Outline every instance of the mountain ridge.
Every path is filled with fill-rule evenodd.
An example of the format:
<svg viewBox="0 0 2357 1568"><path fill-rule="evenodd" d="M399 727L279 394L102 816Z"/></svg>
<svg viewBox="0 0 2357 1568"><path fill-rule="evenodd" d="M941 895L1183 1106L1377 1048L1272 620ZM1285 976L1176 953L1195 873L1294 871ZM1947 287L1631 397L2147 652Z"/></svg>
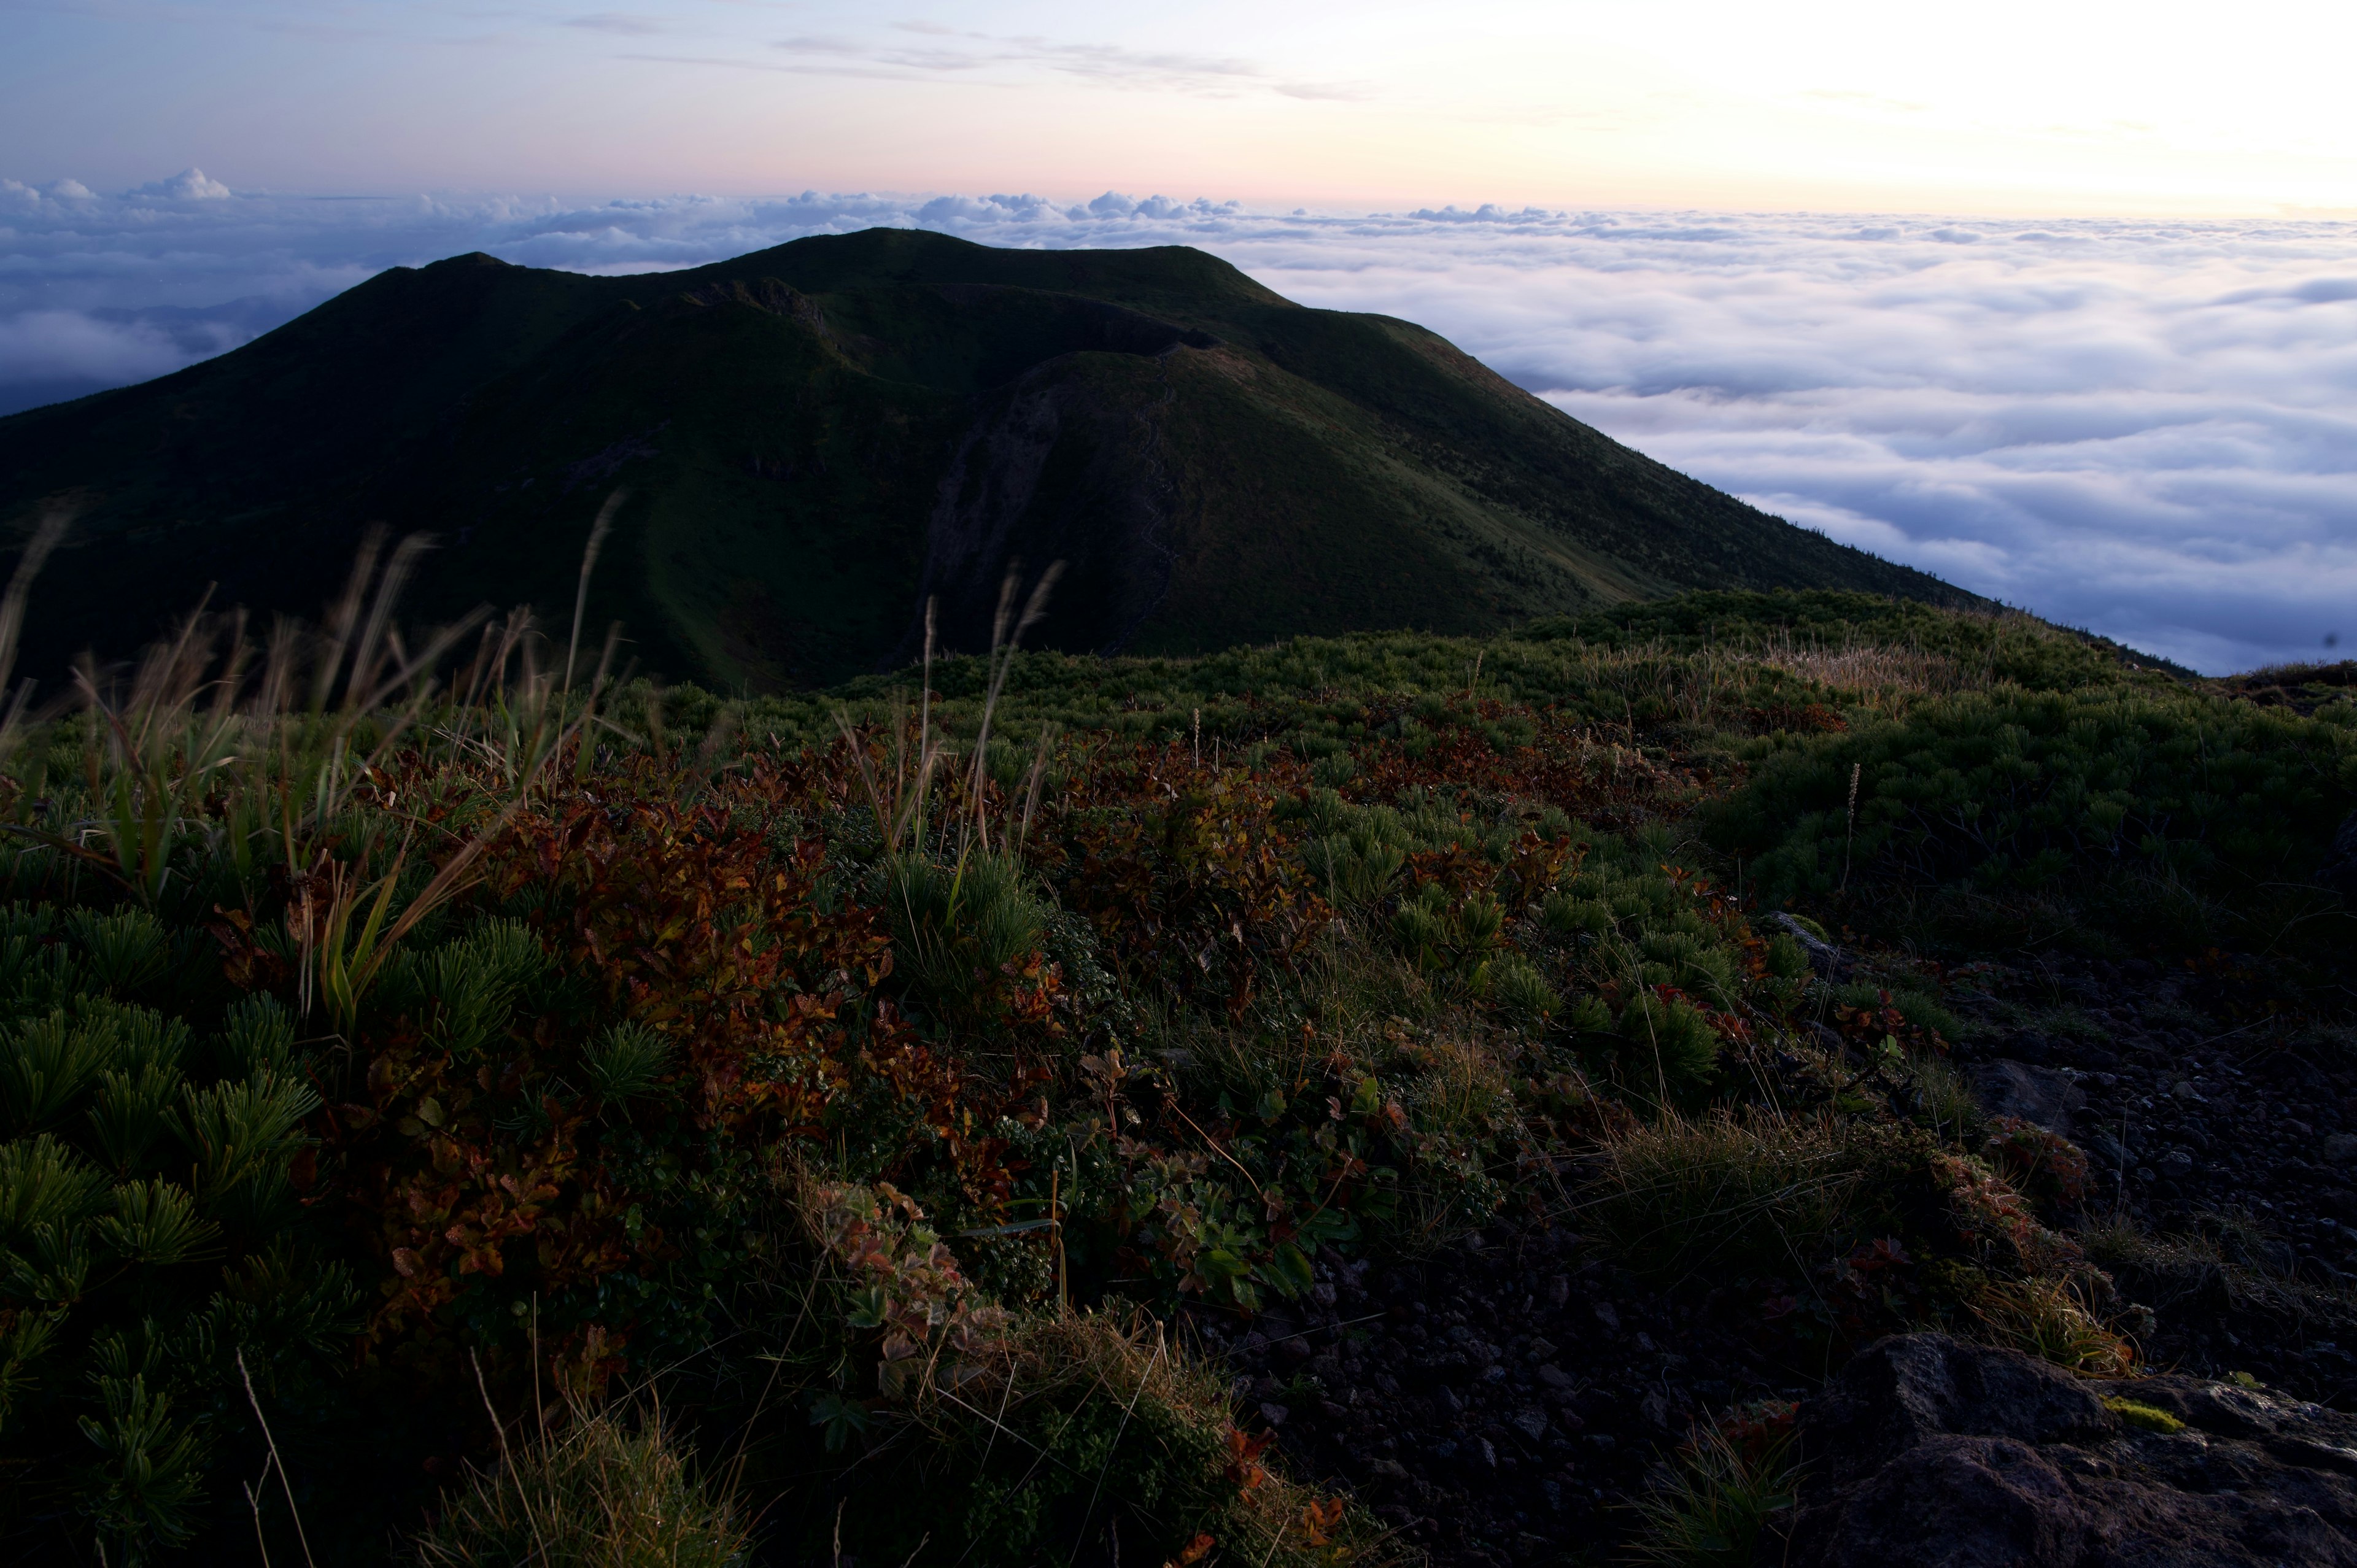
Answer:
<svg viewBox="0 0 2357 1568"><path fill-rule="evenodd" d="M727 689L819 685L908 655L928 596L950 646L986 644L1000 579L1014 563L1068 564L1039 640L1072 650L1192 651L1288 635L1395 628L1468 633L1696 587L1844 587L1962 607L1983 602L1944 583L1787 524L1603 437L1413 323L1297 306L1216 258L1185 247L1073 252L998 250L919 231L812 237L685 272L612 278L521 268L478 252L381 274L233 352L154 381L0 419L0 517L23 531L45 507L79 500L82 516L44 577L27 634L27 668L45 676L86 645L135 646L213 580L218 602L315 614L370 524L437 534L411 602L447 618L495 596L566 613L588 523L609 489L627 489L589 612L630 628L641 665Z"/></svg>

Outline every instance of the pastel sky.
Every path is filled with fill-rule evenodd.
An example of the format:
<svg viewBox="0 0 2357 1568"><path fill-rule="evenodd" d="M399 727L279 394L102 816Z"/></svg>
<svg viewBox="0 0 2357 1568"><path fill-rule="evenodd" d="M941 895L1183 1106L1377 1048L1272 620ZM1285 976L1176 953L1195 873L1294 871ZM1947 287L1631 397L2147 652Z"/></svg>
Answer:
<svg viewBox="0 0 2357 1568"><path fill-rule="evenodd" d="M2310 656L2357 639L2357 124L2345 107L2357 6L2113 5L1678 4L1521 3L838 5L683 0L621 10L344 0L0 0L0 413L156 375L234 347L380 270L480 248L517 263L596 272L667 270L871 223L934 228L996 245L1199 244L1301 302L1424 321L1570 414L1772 511L1992 596L2214 671Z"/></svg>
<svg viewBox="0 0 2357 1568"><path fill-rule="evenodd" d="M2357 116L2348 113L2347 61L2357 57L2357 7L2318 0L1978 0L1970 6L1886 0L1174 0L1153 5L1032 0L844 4L836 0L6 0L0 4L0 143L20 180L70 177L124 185L194 164L232 187L346 192L413 189L703 190L743 195L783 189L1162 188L1270 202L1413 204L1472 196L1520 205L1652 205L2072 214L2357 212Z"/></svg>

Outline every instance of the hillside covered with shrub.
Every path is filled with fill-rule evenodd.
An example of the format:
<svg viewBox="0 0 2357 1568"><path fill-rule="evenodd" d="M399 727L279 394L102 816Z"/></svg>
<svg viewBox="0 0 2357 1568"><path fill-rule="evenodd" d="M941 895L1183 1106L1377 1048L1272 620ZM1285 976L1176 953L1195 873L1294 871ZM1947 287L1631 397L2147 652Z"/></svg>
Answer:
<svg viewBox="0 0 2357 1568"><path fill-rule="evenodd" d="M1932 1326L2111 1377L2164 1359L2345 1405L2357 1387L2301 1348L2356 1322L2322 1141L2357 1124L2357 704L2342 667L2207 683L2037 622L1837 594L1699 594L1477 639L1374 633L1163 660L1017 651L1027 624L1002 600L998 647L805 696L741 699L609 680L595 650L511 622L403 640L366 561L338 619L253 647L218 619L84 683L68 711L9 710L0 807L11 834L0 947L0 1545L20 1561L502 1563L1254 1563L1747 1561L1810 1481L1783 1440L1794 1398L1886 1332ZM1987 1064L2040 1071L2108 1055L2086 1087L2185 1134L2183 1168L2125 1120L2072 1136L1992 1106ZM2241 1093L2312 1180L2209 1158Z"/></svg>
<svg viewBox="0 0 2357 1568"><path fill-rule="evenodd" d="M625 622L644 667L731 692L810 689L916 659L928 602L943 648L984 651L1001 577L1061 561L1065 579L1030 647L1184 654L1286 638L1395 628L1481 635L1526 619L1698 588L1851 588L1962 607L1980 601L1949 584L1778 519L1608 438L1408 321L1297 306L1209 253L1181 246L1074 251L994 248L921 230L822 234L680 273L597 276L508 264L480 252L384 271L248 345L151 382L0 418L0 521L23 524L66 507L77 521L43 578L47 612L26 628L26 669L51 682L90 645L116 656L157 634L200 582L258 615L317 613L369 526L434 531L439 547L411 563L410 613L455 617L485 599L563 614L585 537L608 532L590 623Z"/></svg>

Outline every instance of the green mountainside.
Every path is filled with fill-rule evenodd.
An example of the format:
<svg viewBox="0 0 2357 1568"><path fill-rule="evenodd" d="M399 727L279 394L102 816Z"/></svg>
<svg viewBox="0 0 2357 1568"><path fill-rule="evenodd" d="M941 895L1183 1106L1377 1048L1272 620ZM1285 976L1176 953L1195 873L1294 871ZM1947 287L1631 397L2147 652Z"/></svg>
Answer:
<svg viewBox="0 0 2357 1568"><path fill-rule="evenodd" d="M213 581L216 605L316 617L371 523L436 538L406 603L424 616L455 617L490 596L566 618L591 519L611 490L627 489L593 588L589 624L624 623L640 667L732 690L783 690L836 681L914 654L924 599L936 595L950 646L982 645L1008 565L1067 567L1035 644L1071 650L1185 653L1290 636L1405 628L1460 635L1695 588L1841 588L1964 607L1971 595L1774 519L1582 426L1413 324L1294 306L1217 259L1183 247L1070 252L994 250L936 234L885 230L801 241L684 274L601 278L511 266L480 253L382 274L241 349L159 381L0 419L0 520L22 534L60 500L79 508L72 533L43 575L26 634L25 669L48 682L81 649L136 646Z"/></svg>

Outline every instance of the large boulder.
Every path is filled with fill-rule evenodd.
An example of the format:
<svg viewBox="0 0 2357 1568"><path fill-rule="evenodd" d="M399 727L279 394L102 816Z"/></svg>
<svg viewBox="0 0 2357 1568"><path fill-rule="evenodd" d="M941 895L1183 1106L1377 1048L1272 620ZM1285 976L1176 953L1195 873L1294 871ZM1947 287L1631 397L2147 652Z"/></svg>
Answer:
<svg viewBox="0 0 2357 1568"><path fill-rule="evenodd" d="M2170 1375L2119 1381L2080 1380L2035 1359L1932 1333L1889 1337L1862 1351L1801 1415L1800 1440L1807 1471L1788 1541L1770 1548L1766 1559L1801 1568L2275 1568L2291 1564L2357 1568L2357 1417L2245 1389Z"/></svg>

